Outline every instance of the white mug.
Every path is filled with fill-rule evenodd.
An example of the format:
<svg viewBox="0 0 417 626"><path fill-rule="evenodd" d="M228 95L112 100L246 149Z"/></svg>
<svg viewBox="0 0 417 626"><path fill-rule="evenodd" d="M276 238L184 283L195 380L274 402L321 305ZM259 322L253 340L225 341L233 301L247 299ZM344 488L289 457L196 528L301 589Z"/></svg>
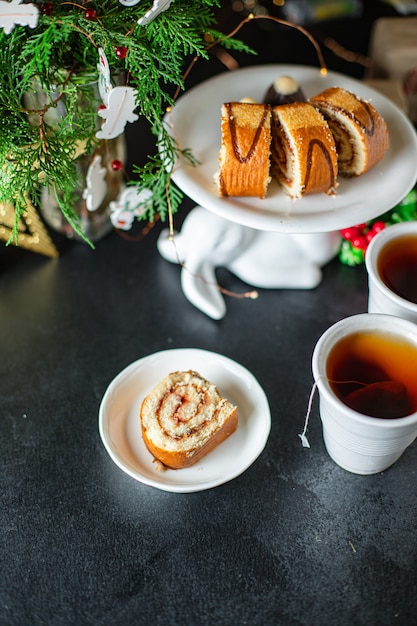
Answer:
<svg viewBox="0 0 417 626"><path fill-rule="evenodd" d="M365 262L368 275L369 296L368 301L368 313L382 313L397 316L411 321L417 323L417 303L407 299L396 293L390 285L384 279L381 267L381 259L390 255L390 249L397 241L397 249L406 236L415 238L417 250L417 221L409 221L389 226L380 232L371 240L366 253ZM417 272L416 270L414 279L417 284Z"/></svg>
<svg viewBox="0 0 417 626"><path fill-rule="evenodd" d="M319 392L320 402L320 415L322 423L324 443L331 458L344 469L354 473L366 475L381 472L394 464L417 436L417 410L402 417L390 418L372 417L347 406L335 392L329 380L328 359L335 346L343 340L351 342L358 333L368 334L385 337L392 341L404 342L412 351L412 357L409 361L410 373L407 366L407 385L413 388L413 408L417 404L417 325L409 321L382 314L369 314L365 313L345 318L332 326L319 338L313 353L312 363L313 375ZM386 361L390 362L391 356L385 356Z"/></svg>

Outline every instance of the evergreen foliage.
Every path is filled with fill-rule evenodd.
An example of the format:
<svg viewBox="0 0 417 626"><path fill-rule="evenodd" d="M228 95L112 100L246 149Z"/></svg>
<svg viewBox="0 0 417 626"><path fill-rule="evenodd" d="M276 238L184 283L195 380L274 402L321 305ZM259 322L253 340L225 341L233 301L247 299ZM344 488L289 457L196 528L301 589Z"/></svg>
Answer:
<svg viewBox="0 0 417 626"><path fill-rule="evenodd" d="M97 114L98 102L92 95L91 84L97 80L98 49L103 48L113 75L126 73L128 84L137 91L137 113L148 120L160 151L151 156L144 167L135 167L137 188L150 188L153 194L153 204L140 218L152 219L157 212L163 221L169 211L176 212L183 195L170 181L170 171L180 154L193 162L191 151L179 148L163 123L163 117L168 107L173 104L173 93L184 90L184 71L188 62L194 57L208 58L207 42L221 40L226 47L247 51L241 42L229 39L215 29L215 10L219 0L173 0L170 7L144 27L137 22L152 7L152 2L145 0L132 7L123 6L116 0L65 2L54 0L50 2L33 2L40 10L37 28L16 25L8 35L0 28L0 189L0 203L11 201L15 206L15 225L10 240L17 240L19 219L25 211L27 197L39 204L42 187L47 184L59 192L60 210L81 235L81 225L72 207L77 181L76 159L82 146L85 152L98 146L100 142L95 135L99 119ZM27 97L38 87L48 94L44 102L33 105ZM125 59L116 53L122 47L127 49Z"/></svg>

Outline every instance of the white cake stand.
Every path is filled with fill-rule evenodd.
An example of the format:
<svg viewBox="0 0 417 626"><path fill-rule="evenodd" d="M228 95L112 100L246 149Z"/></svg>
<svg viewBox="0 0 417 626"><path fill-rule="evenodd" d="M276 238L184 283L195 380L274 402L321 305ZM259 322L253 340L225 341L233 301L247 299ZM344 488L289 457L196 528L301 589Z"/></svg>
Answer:
<svg viewBox="0 0 417 626"><path fill-rule="evenodd" d="M226 314L226 304L216 284L215 267L225 267L247 284L262 288L313 288L321 282L321 268L336 255L340 242L339 230L372 219L394 207L414 185L417 179L417 134L412 124L403 112L383 95L357 80L332 72L323 75L315 68L292 65L268 65L247 68L221 74L193 88L179 99L166 121L182 149L189 148L200 164L194 167L184 159L179 162L172 179L197 205L187 217L180 232L171 240L167 229L162 232L158 241L158 250L167 261L184 263L181 275L181 286L188 300L213 319L220 319ZM267 88L279 75L291 75L298 83L308 98L331 86L343 87L370 101L384 117L390 133L390 146L383 160L363 176L353 179L340 179L336 197L317 193L298 200L289 199L274 180L269 186L267 198L220 198L214 181L220 145L220 110L223 102L250 97L261 102Z"/></svg>

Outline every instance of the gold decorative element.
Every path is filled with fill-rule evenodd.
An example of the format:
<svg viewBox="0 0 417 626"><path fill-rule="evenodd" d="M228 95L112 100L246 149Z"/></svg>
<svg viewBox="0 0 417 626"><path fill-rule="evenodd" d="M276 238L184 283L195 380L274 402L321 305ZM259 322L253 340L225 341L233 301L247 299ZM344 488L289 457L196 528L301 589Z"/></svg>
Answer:
<svg viewBox="0 0 417 626"><path fill-rule="evenodd" d="M57 258L59 254L36 210L31 202L27 199L27 210L23 218L19 220L18 231L18 241L15 245L52 258ZM8 242L11 236L15 218L15 209L12 203L0 203L0 240Z"/></svg>

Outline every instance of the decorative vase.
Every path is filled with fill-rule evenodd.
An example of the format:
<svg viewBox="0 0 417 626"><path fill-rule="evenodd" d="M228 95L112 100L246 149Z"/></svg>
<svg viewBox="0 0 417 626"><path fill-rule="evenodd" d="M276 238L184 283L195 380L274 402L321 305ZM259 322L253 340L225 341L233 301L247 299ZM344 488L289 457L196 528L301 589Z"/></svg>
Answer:
<svg viewBox="0 0 417 626"><path fill-rule="evenodd" d="M110 203L116 200L124 187L123 167L126 161L126 143L124 133L115 138L97 143L90 152L86 152L85 142L80 141L74 156L78 182L77 187L74 191L74 203L72 208L79 219L79 226L85 237L84 239L70 224L61 210L59 201L62 195L46 182L41 193L40 212L48 226L69 238L84 241L86 237L93 244L108 234L113 228L110 218ZM52 130L56 130L66 115L65 97L59 98L59 91L47 93L39 83L35 80L30 91L25 94L24 99L25 108L32 112L28 115L31 124L39 126L39 116L35 111L41 111L54 100L58 103L44 114L44 121ZM92 80L87 86L89 92L87 97L80 95L76 103L81 116L84 111L97 111L102 104L97 80ZM97 114L97 131L100 127L100 119Z"/></svg>
<svg viewBox="0 0 417 626"><path fill-rule="evenodd" d="M80 225L85 236L93 243L98 241L111 232L114 228L110 219L110 203L115 201L124 187L123 169L113 169L111 165L115 162L124 164L126 160L126 144L124 134L116 138L103 143L96 152L78 157L76 165L79 181L79 185L75 194L76 200L73 208L80 220ZM68 222L60 209L57 196L51 186L45 186L42 191L40 208L41 214L48 226L67 237L82 241L81 237ZM95 190L95 197L91 193L91 184L98 184L99 188ZM92 199L93 205L89 206L89 199ZM99 163L99 168L95 167L94 163Z"/></svg>

